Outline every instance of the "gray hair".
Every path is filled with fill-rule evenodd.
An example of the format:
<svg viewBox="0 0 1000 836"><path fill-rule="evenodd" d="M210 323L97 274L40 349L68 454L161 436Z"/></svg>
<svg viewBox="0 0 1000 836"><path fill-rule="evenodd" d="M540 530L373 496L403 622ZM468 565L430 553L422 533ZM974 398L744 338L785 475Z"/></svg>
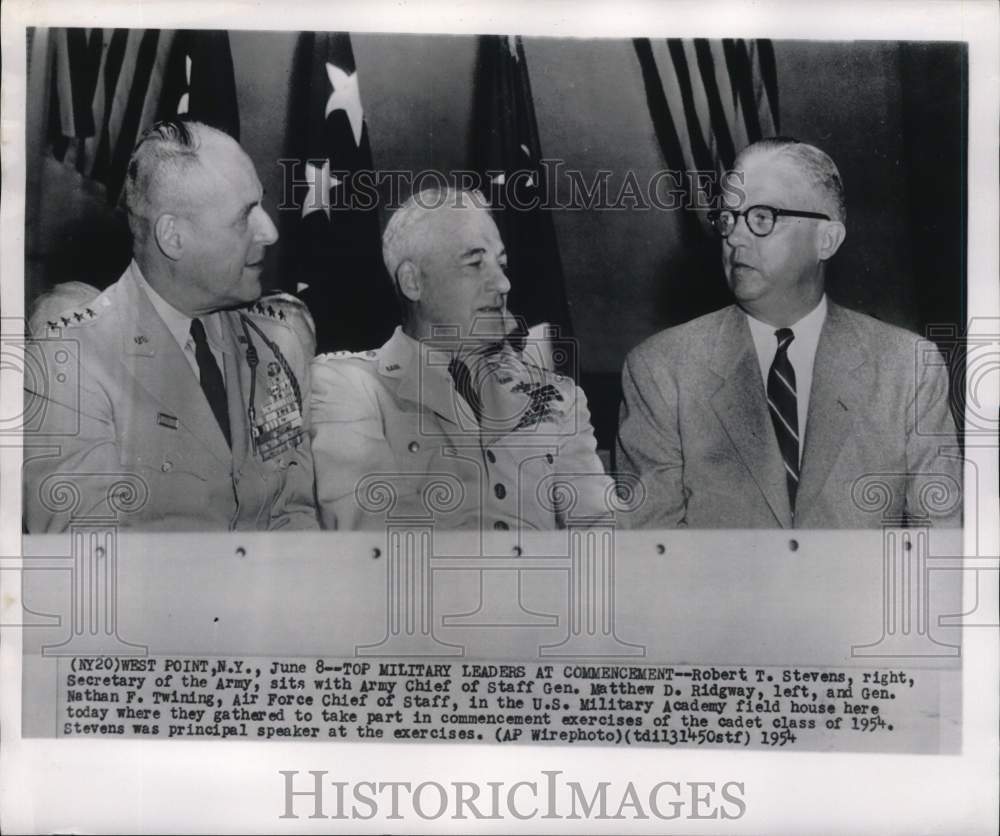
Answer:
<svg viewBox="0 0 1000 836"><path fill-rule="evenodd" d="M845 191L840 173L832 158L819 148L790 137L777 136L763 139L748 146L739 153L734 168L742 160L751 155L761 153L771 153L790 160L812 185L819 190L832 213L834 219L842 222L846 221L847 212Z"/></svg>
<svg viewBox="0 0 1000 836"><path fill-rule="evenodd" d="M407 199L391 217L382 236L382 248L383 260L390 277L398 292L397 271L403 261L418 257L422 251L421 247L425 239L420 233L421 226L437 211L443 208L461 208L469 206L473 208L488 209L489 204L481 191L447 186L439 187L435 186L418 192Z"/></svg>
<svg viewBox="0 0 1000 836"><path fill-rule="evenodd" d="M128 165L125 182L124 199L128 215L129 227L135 241L142 244L147 238L161 206L165 201L178 196L183 187L183 178L201 164L200 151L203 140L214 134L226 135L200 122L181 120L170 120L156 123L142 136L134 149Z"/></svg>

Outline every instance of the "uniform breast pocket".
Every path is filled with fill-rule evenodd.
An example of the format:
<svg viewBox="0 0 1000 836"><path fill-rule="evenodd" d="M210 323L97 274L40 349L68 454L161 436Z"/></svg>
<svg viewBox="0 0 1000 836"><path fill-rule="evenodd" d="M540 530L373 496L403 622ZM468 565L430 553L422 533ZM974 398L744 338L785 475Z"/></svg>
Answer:
<svg viewBox="0 0 1000 836"><path fill-rule="evenodd" d="M147 433L128 432L121 439L121 464L148 479L158 480L167 478L172 481L189 479L199 483L209 480L214 459L203 448L187 435L168 427L155 426Z"/></svg>

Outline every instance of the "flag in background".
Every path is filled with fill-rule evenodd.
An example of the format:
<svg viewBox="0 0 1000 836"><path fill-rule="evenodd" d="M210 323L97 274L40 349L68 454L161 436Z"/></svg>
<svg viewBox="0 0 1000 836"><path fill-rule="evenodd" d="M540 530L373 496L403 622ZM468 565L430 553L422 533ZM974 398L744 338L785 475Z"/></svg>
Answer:
<svg viewBox="0 0 1000 836"><path fill-rule="evenodd" d="M546 193L545 169L541 166L542 152L522 39L518 36L484 36L479 39L479 52L474 95L474 166L484 183L492 181L487 197L496 209L494 215L506 247L512 288L508 300L511 312L524 318L528 327L545 321L560 328L560 337L572 336L572 326L555 228L549 210L539 207L527 209L516 208L544 200ZM567 358L562 370L572 371L572 358Z"/></svg>
<svg viewBox="0 0 1000 836"><path fill-rule="evenodd" d="M769 40L663 40L635 39L634 45L641 70L651 119L667 169L683 173L678 186L687 192L688 206L696 206L694 189L705 190L699 201L714 201L718 196L718 177L732 166L737 152L752 142L778 133L778 95L773 47ZM710 232L706 211L681 211L679 228L682 239L679 258L662 281L671 301L667 316L671 323L683 322L729 303L731 297L720 268L718 239ZM695 172L704 174L695 183ZM698 277L696 286L689 277Z"/></svg>
<svg viewBox="0 0 1000 836"><path fill-rule="evenodd" d="M126 29L51 29L54 67L52 103L53 151L57 159L73 163L81 174L105 184L108 203L116 204L122 191L127 164L138 137L158 119L184 115L209 123L238 138L239 123L234 74L227 32Z"/></svg>
<svg viewBox="0 0 1000 836"><path fill-rule="evenodd" d="M747 40L667 39L664 43L636 38L635 46L646 85L647 100L667 164L676 170L722 173L731 167L738 152L747 145L764 137L775 135L779 129L777 80L773 46L769 40Z"/></svg>
<svg viewBox="0 0 1000 836"><path fill-rule="evenodd" d="M295 245L284 249L292 254L294 275L317 326L317 351L367 349L387 341L399 319L398 305L381 257L381 229L377 196L372 189L362 190L352 175L362 171L373 172L373 160L361 98L358 75L349 34L308 32L301 35L293 93L296 97L292 112L293 136L302 138L295 155L304 165L297 175L309 184L291 232Z"/></svg>
<svg viewBox="0 0 1000 836"><path fill-rule="evenodd" d="M221 31L195 30L179 30L175 36L164 78L157 120L181 117L202 122L225 132L239 142L240 125L234 69L228 33Z"/></svg>

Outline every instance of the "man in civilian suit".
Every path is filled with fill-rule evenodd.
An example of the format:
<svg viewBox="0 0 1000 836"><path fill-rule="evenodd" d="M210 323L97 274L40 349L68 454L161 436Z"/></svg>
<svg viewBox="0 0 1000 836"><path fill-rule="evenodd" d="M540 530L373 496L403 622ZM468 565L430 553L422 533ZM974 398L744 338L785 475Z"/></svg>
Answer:
<svg viewBox="0 0 1000 836"><path fill-rule="evenodd" d="M263 191L251 160L228 135L195 121L158 123L138 144L128 167L125 194L133 240L133 260L120 279L95 298L84 297L58 314L43 304L33 320L37 368L49 370L42 380L25 378L26 416L42 416L25 434L25 523L31 533L58 532L83 517L108 516L125 528L174 531L308 529L318 528L308 427L309 365L316 345L311 321L302 303L284 294L261 299L261 275L266 248L277 240L276 228L261 204Z"/></svg>
<svg viewBox="0 0 1000 836"><path fill-rule="evenodd" d="M841 178L834 162L820 149L791 139L775 138L753 144L741 152L723 190L723 208L709 216L722 241L723 268L736 304L653 336L629 354L623 372L624 397L616 446L617 469L640 477L647 494L642 508L628 518L631 526L713 528L876 528L886 520L918 520L946 526L961 525L961 471L955 427L949 408L947 370L939 353L916 335L836 305L825 296L825 268L844 240L846 212Z"/></svg>

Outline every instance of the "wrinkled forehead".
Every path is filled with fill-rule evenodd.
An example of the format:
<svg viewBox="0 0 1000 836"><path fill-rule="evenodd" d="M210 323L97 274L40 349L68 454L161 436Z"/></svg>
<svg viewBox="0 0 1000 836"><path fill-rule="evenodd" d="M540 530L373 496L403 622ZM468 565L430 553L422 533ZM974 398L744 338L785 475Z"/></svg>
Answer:
<svg viewBox="0 0 1000 836"><path fill-rule="evenodd" d="M186 191L198 202L213 203L220 199L231 198L238 201L252 200L261 192L261 185L254 167L249 157L235 141L224 135L209 134L203 138L199 153L200 165L193 167L187 176Z"/></svg>
<svg viewBox="0 0 1000 836"><path fill-rule="evenodd" d="M459 205L452 204L435 210L427 216L425 223L422 248L424 253L448 257L459 258L468 251L481 248L491 252L503 247L497 227L490 214L486 209L464 203Z"/></svg>
<svg viewBox="0 0 1000 836"><path fill-rule="evenodd" d="M823 196L794 159L775 151L752 152L736 160L733 170L727 173L723 193L723 201L727 208L741 208L761 204L782 208L809 211L820 211Z"/></svg>

